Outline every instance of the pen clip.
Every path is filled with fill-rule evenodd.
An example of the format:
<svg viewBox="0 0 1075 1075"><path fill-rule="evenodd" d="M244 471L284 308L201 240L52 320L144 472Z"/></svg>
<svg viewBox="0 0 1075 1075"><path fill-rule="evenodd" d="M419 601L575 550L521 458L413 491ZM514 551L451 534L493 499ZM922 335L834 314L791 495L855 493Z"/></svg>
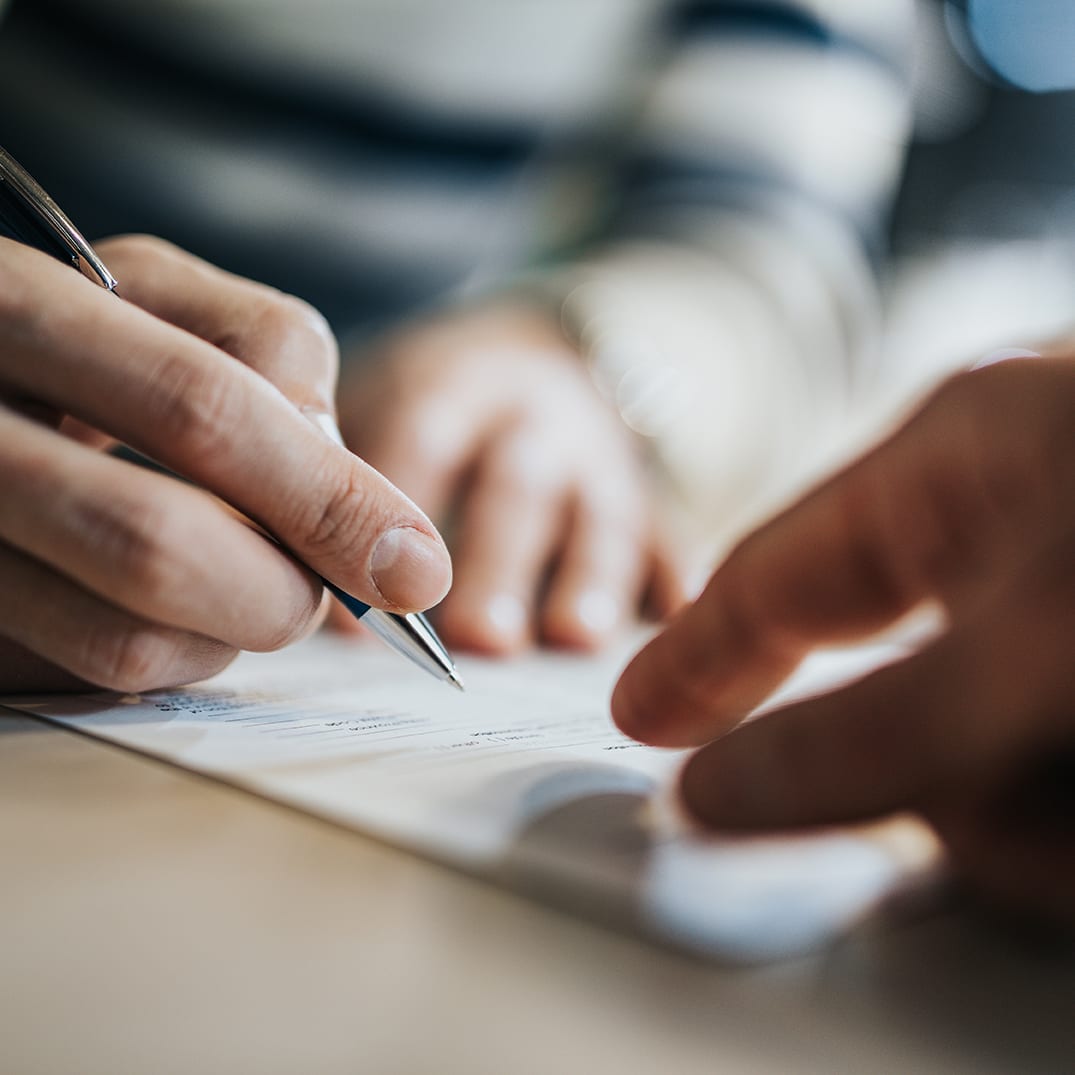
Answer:
<svg viewBox="0 0 1075 1075"><path fill-rule="evenodd" d="M92 281L112 291L116 290L117 282L90 245L50 196L7 151L0 147L0 222L8 228L18 240L69 262Z"/></svg>

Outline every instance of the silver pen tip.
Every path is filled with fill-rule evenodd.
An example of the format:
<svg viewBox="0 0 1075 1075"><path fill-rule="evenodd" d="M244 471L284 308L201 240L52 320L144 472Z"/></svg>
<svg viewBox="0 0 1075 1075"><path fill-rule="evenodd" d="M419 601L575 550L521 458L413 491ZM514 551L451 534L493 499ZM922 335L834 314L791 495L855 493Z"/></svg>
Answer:
<svg viewBox="0 0 1075 1075"><path fill-rule="evenodd" d="M453 686L461 692L465 692L465 687L456 670L454 668L449 671L448 680Z"/></svg>

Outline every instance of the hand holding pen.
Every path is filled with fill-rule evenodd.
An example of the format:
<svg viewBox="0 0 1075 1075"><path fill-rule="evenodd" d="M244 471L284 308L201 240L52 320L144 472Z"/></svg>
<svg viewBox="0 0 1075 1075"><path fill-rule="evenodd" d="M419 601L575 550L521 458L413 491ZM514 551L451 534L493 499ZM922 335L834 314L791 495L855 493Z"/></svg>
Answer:
<svg viewBox="0 0 1075 1075"><path fill-rule="evenodd" d="M203 679L225 666L239 649L270 650L300 638L315 625L326 578L362 604L387 609L401 625L442 597L451 581L449 555L430 521L387 481L324 434L332 424L337 359L334 341L319 316L299 301L220 271L154 239L124 238L101 244L97 251L122 283L123 303L85 279L28 245L8 157L3 159L0 218L23 243L0 238L0 650L0 691L58 689L86 682L127 692ZM100 450L113 441L128 445L195 483L191 486L131 465ZM239 521L227 506L254 520L280 542L277 546Z"/></svg>

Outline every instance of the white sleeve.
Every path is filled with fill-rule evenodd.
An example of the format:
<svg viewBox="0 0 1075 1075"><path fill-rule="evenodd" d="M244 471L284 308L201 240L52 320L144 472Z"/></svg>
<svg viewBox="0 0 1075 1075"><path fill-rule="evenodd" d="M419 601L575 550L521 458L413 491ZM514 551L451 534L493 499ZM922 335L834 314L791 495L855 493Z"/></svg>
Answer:
<svg viewBox="0 0 1075 1075"><path fill-rule="evenodd" d="M898 182L911 125L910 63L914 15L911 1L810 0L727 4L715 0L678 5L683 13L665 62L655 71L623 155L616 209L602 234L567 267L556 271L567 323L587 352L599 383L633 427L650 439L662 466L707 524L735 530L733 514L749 520L773 506L822 462L833 433L845 424L877 341L878 303L874 264L883 245L889 202Z"/></svg>

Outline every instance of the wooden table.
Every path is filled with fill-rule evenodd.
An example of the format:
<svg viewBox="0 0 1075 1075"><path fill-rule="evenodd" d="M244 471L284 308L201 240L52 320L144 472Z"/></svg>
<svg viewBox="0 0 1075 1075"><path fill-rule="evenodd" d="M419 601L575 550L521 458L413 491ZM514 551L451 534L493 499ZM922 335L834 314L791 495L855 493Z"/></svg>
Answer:
<svg viewBox="0 0 1075 1075"><path fill-rule="evenodd" d="M558 913L338 828L193 775L18 716L0 715L0 1057L2 1075L166 1073L418 1073L691 1072L1059 1072L1075 1070L1075 953L1008 933L965 912L940 914L900 928L864 932L820 957L750 971L710 966Z"/></svg>

